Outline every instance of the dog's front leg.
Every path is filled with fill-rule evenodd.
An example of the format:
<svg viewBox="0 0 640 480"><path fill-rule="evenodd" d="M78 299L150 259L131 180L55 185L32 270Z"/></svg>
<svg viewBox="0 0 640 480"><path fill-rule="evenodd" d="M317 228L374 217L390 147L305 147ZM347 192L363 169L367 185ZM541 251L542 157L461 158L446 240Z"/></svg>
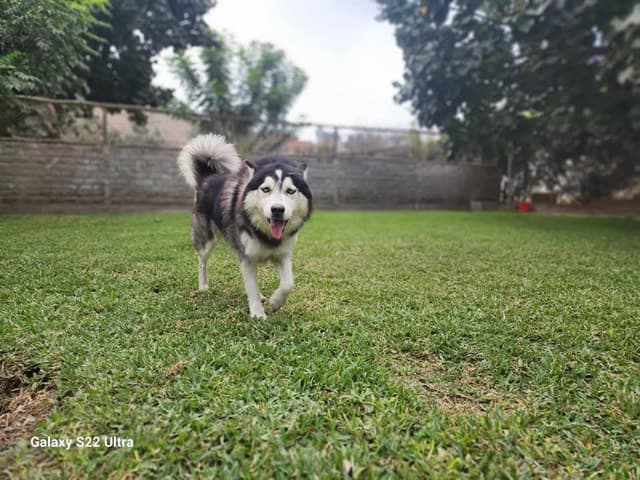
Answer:
<svg viewBox="0 0 640 480"><path fill-rule="evenodd" d="M294 283L292 267L292 260L290 255L285 257L276 265L279 275L280 281L279 285L270 298L269 302L269 306L272 311L279 309L285 302L289 294L293 288Z"/></svg>
<svg viewBox="0 0 640 480"><path fill-rule="evenodd" d="M261 300L258 283L257 274L257 264L249 260L242 260L240 264L244 285L249 305L250 313L252 317L262 319L266 318L265 312Z"/></svg>

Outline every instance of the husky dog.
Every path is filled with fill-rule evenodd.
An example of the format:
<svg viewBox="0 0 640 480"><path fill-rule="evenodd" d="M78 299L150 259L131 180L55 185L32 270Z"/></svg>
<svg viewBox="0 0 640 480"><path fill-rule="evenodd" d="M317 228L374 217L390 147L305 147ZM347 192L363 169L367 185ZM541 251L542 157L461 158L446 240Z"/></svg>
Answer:
<svg viewBox="0 0 640 480"><path fill-rule="evenodd" d="M224 136L209 134L197 136L184 146L178 158L178 166L187 183L196 190L191 222L192 240L199 257L199 291L208 290L207 261L215 245L224 237L238 258L251 314L253 318L266 318L257 278L257 264L268 261L274 263L279 274L280 284L270 297L268 306L271 311L275 311L283 305L293 287L292 252L299 230L310 216L312 209L312 196L308 185L306 165L282 156L269 156L252 163L241 159L232 143L226 143Z"/></svg>

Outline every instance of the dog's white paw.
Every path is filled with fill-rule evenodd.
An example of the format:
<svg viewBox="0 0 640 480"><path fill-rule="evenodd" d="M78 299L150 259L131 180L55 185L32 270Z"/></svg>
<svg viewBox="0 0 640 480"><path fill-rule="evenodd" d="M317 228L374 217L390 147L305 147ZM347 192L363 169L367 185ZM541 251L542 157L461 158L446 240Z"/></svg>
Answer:
<svg viewBox="0 0 640 480"><path fill-rule="evenodd" d="M282 301L277 301L272 298L272 299L269 300L268 305L268 311L270 312L274 312L278 310L282 306L284 302Z"/></svg>
<svg viewBox="0 0 640 480"><path fill-rule="evenodd" d="M266 319L266 316L264 308L262 304L263 303L258 303L254 305L250 305L250 314L252 318L259 319Z"/></svg>
<svg viewBox="0 0 640 480"><path fill-rule="evenodd" d="M269 300L268 305L269 311L274 312L281 308L287 300L290 290L290 289L285 290L277 289L271 296Z"/></svg>
<svg viewBox="0 0 640 480"><path fill-rule="evenodd" d="M199 290L200 292L204 292L208 291L209 287L208 284L204 284L206 285L199 286Z"/></svg>

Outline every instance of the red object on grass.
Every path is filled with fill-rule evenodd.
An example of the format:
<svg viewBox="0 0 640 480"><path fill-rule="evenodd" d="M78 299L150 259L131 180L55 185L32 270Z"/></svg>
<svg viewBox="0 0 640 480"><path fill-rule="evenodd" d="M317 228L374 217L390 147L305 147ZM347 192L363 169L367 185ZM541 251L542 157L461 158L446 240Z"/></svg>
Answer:
<svg viewBox="0 0 640 480"><path fill-rule="evenodd" d="M520 201L517 206L517 210L522 213L526 213L531 211L532 210L532 206L531 202L525 201Z"/></svg>

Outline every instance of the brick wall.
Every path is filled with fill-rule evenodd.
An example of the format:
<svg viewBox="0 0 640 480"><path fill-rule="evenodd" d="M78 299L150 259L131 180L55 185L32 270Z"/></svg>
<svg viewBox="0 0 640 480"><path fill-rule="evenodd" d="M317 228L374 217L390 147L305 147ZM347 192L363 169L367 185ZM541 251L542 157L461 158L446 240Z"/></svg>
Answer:
<svg viewBox="0 0 640 480"><path fill-rule="evenodd" d="M11 139L0 139L0 211L7 212L29 211L64 211L137 210L160 208L188 208L194 196L178 173L176 162L178 150L169 148L113 146L105 150L99 145L66 144L53 141L22 141ZM322 208L469 208L470 199L496 199L498 192L498 175L496 170L490 167L466 164L418 163L407 158L380 158L342 157L338 159L324 158L304 158L309 167L309 176L316 206Z"/></svg>

